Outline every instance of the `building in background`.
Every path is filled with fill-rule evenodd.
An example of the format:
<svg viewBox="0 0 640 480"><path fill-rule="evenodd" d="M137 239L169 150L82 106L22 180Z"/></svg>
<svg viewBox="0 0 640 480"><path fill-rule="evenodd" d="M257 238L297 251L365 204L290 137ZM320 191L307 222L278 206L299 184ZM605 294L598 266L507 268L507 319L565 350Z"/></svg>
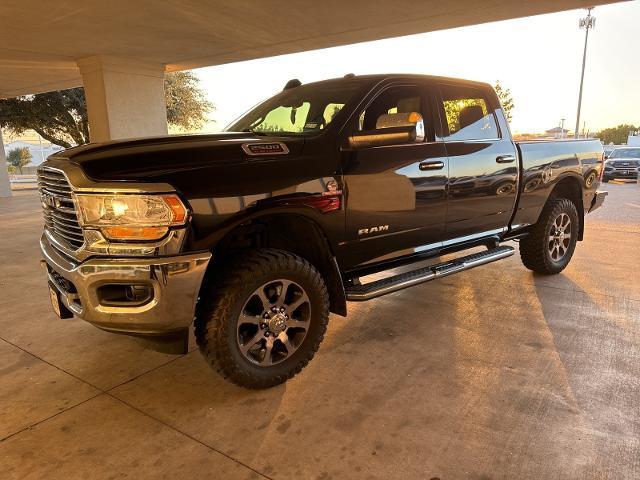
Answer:
<svg viewBox="0 0 640 480"><path fill-rule="evenodd" d="M566 129L559 127L554 127L554 128L547 130L543 133L517 133L513 135L514 139L518 141L533 140L541 140L558 139L567 138L572 135L570 131Z"/></svg>
<svg viewBox="0 0 640 480"><path fill-rule="evenodd" d="M569 135L569 131L570 130L559 127L555 127L553 128L545 131L546 137L551 138L565 138Z"/></svg>
<svg viewBox="0 0 640 480"><path fill-rule="evenodd" d="M4 139L4 148L7 155L13 150L19 148L28 148L31 154L32 159L30 163L22 169L23 173L28 174L34 173L38 166L45 161L48 156L63 149L63 147L53 144L43 139L35 131L28 131L19 136L12 136L6 135Z"/></svg>
<svg viewBox="0 0 640 480"><path fill-rule="evenodd" d="M640 130L636 130L638 131L633 131L629 132L627 143L628 146L640 146Z"/></svg>

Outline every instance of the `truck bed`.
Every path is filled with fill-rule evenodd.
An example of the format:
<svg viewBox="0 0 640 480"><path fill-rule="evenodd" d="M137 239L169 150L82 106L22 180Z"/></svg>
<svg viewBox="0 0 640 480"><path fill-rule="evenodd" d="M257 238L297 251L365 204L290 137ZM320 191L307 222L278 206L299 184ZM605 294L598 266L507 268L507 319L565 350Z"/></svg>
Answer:
<svg viewBox="0 0 640 480"><path fill-rule="evenodd" d="M603 166L604 161L602 143L596 139L585 140L540 140L515 142L518 151L521 175L520 182L520 194L511 225L512 229L536 223L552 189L561 181L572 181L581 183L584 190L584 211L587 212L593 200Z"/></svg>

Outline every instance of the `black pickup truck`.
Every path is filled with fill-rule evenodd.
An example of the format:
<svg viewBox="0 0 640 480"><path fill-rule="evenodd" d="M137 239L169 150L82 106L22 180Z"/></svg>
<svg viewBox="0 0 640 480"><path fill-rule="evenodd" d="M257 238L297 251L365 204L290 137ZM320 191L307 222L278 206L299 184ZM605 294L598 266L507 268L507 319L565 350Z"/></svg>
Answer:
<svg viewBox="0 0 640 480"><path fill-rule="evenodd" d="M325 334L330 311L346 317L348 301L363 301L508 257L516 250L502 243L518 239L523 265L536 272L555 275L566 267L584 231L584 215L602 205L606 192L597 191L603 172L603 151L599 140L514 143L497 96L488 84L447 78L411 75L351 76L304 85L292 79L284 90L247 113L221 134L148 138L84 145L52 155L37 172L46 226L40 243L55 311L63 318L77 316L105 330L140 336L185 350L191 323L202 354L221 374L240 385L253 388L271 387L295 375L311 360ZM363 284L359 279L387 271L383 278ZM439 256L462 251L454 260L441 262ZM409 271L394 273L402 265Z"/></svg>

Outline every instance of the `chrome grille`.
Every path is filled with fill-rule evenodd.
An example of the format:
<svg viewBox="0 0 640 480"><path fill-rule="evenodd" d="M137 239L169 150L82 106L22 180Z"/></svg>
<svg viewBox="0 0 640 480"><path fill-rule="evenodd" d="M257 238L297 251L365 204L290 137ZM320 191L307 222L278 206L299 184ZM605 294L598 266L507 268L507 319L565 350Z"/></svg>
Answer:
<svg viewBox="0 0 640 480"><path fill-rule="evenodd" d="M43 207L45 227L59 242L73 250L79 249L84 244L84 239L71 194L71 188L64 174L60 171L47 168L40 168L37 173L39 190Z"/></svg>
<svg viewBox="0 0 640 480"><path fill-rule="evenodd" d="M640 161L634 160L627 160L625 161L612 161L610 162L611 166L615 167L616 168L634 168L639 166L640 165Z"/></svg>

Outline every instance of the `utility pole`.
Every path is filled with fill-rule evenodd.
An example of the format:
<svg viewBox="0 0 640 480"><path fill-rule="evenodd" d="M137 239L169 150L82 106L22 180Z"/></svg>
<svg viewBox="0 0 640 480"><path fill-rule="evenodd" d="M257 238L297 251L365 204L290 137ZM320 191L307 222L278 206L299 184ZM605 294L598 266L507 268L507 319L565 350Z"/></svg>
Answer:
<svg viewBox="0 0 640 480"><path fill-rule="evenodd" d="M565 118L561 118L560 129L560 138L564 138L564 124L566 119Z"/></svg>
<svg viewBox="0 0 640 480"><path fill-rule="evenodd" d="M588 39L589 30L595 27L595 17L591 16L592 7L587 9L588 13L586 17L580 19L579 23L579 27L585 29L585 37L582 67L577 112L576 125L574 134L575 138L579 138L579 128L583 87L584 75L586 62L586 58Z"/></svg>

